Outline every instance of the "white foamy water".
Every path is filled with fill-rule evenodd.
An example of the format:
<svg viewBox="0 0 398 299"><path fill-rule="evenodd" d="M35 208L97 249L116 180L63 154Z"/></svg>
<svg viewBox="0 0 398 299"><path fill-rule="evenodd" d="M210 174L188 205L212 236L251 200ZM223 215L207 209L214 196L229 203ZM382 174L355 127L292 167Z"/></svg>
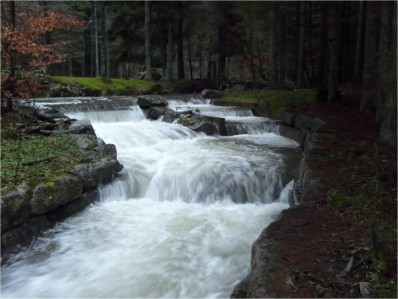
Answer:
<svg viewBox="0 0 398 299"><path fill-rule="evenodd" d="M91 205L85 210L61 223L34 244L13 257L2 268L2 297L94 298L213 297L229 297L235 285L249 273L251 245L265 227L275 219L283 209L287 208L286 188L282 191L281 176L284 170L283 157L263 143L257 144L239 138L225 137L208 137L178 125L145 120L142 113L138 108L126 111L74 113L71 117L91 119L97 135L109 143L114 143L118 150L118 159L124 166L122 173L114 182L100 189L101 201ZM272 135L269 140L279 139ZM281 192L281 201L277 200Z"/></svg>

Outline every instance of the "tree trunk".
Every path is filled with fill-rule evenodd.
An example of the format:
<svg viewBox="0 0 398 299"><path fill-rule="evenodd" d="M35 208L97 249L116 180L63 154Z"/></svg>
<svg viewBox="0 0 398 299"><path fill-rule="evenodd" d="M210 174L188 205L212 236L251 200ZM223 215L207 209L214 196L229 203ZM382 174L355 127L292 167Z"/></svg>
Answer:
<svg viewBox="0 0 398 299"><path fill-rule="evenodd" d="M353 83L356 87L361 85L363 62L364 35L365 21L365 14L366 4L364 1L360 1L359 4L358 22L357 29L356 47L354 67Z"/></svg>
<svg viewBox="0 0 398 299"><path fill-rule="evenodd" d="M6 103L6 110L8 111L12 111L13 107L13 97L15 93L15 82L16 60L16 55L15 51L11 50L10 55L10 71L7 82L7 87L10 92L10 96L7 96ZM14 35L15 30L16 20L15 5L15 1L10 1L10 11L11 25L13 33Z"/></svg>
<svg viewBox="0 0 398 299"><path fill-rule="evenodd" d="M362 84L363 87L361 96L360 111L363 111L370 107L375 101L377 97L379 84L378 79L378 61L377 57L378 47L378 42L380 14L380 2L368 2L366 5L366 21L365 30L364 53L364 60Z"/></svg>
<svg viewBox="0 0 398 299"><path fill-rule="evenodd" d="M99 70L99 52L98 33L98 24L97 7L96 2L92 2L94 3L94 14L95 38L95 71L96 77L98 77L100 73Z"/></svg>
<svg viewBox="0 0 398 299"><path fill-rule="evenodd" d="M282 9L282 13L279 19L280 33L280 38L282 47L281 52L281 56L279 60L280 64L280 84L283 86L285 84L286 78L286 61L287 57L286 38L286 20L285 5L281 4Z"/></svg>
<svg viewBox="0 0 398 299"><path fill-rule="evenodd" d="M185 79L184 61L183 48L183 21L184 17L183 10L183 4L182 2L178 2L178 7L179 15L177 29L177 75L178 79Z"/></svg>
<svg viewBox="0 0 398 299"><path fill-rule="evenodd" d="M152 79L151 59L151 55L150 50L151 50L150 41L151 36L150 33L150 4L149 0L145 0L145 60L146 64L145 79L150 80Z"/></svg>
<svg viewBox="0 0 398 299"><path fill-rule="evenodd" d="M173 65L174 55L174 51L173 32L173 24L170 22L168 26L168 34L167 53L166 73L165 79L168 81L172 81Z"/></svg>
<svg viewBox="0 0 398 299"><path fill-rule="evenodd" d="M219 47L218 52L218 74L217 78L220 82L221 81L225 80L225 70L226 62L225 45L226 41L225 30L223 27L223 25L219 25L218 28Z"/></svg>
<svg viewBox="0 0 398 299"><path fill-rule="evenodd" d="M327 101L327 91L325 83L326 56L327 38L328 27L327 24L327 4L321 2L321 20L320 37L319 54L317 64L317 89L318 89L317 93L317 97L318 101Z"/></svg>
<svg viewBox="0 0 398 299"><path fill-rule="evenodd" d="M380 81L381 81L377 108L378 122L380 124L379 139L380 142L394 147L397 147L397 89L396 85L397 79L397 61L396 57L397 49L397 19L396 10L397 12L396 2L382 2L380 37L380 42L379 69L378 67Z"/></svg>
<svg viewBox="0 0 398 299"><path fill-rule="evenodd" d="M103 47L103 55L104 57L103 66L104 72L103 70L103 75L105 78L109 78L110 76L109 63L109 48L108 35L106 30L107 10L106 3L103 3L102 12L102 26L103 42L104 40Z"/></svg>
<svg viewBox="0 0 398 299"><path fill-rule="evenodd" d="M190 75L190 79L193 80L193 71L192 64L191 47L190 34L190 30L189 23L187 23L187 39L188 55L189 65Z"/></svg>
<svg viewBox="0 0 398 299"><path fill-rule="evenodd" d="M248 40L249 46L249 52L250 58L249 58L253 84L257 83L256 82L256 70L255 63L254 44L254 39L253 34L254 36L254 31L250 29L248 34L249 36L249 42ZM258 56L259 60L259 66L261 69L261 60L260 55Z"/></svg>
<svg viewBox="0 0 398 299"><path fill-rule="evenodd" d="M167 54L167 36L168 28L162 27L161 29L161 33L159 37L160 58L160 62L162 67L162 75L164 79L166 74Z"/></svg>
<svg viewBox="0 0 398 299"><path fill-rule="evenodd" d="M314 80L315 69L313 55L313 51L312 32L312 4L313 3L309 2L308 17L308 54L310 69L308 77L309 79L310 85L313 86Z"/></svg>
<svg viewBox="0 0 398 299"><path fill-rule="evenodd" d="M339 82L340 56L340 25L338 17L339 17L340 7L339 3L336 3L330 6L330 25L329 36L330 58L329 76L328 93L328 103L338 100L339 96L338 86Z"/></svg>
<svg viewBox="0 0 398 299"><path fill-rule="evenodd" d="M305 21L305 17L306 3L302 2L300 2L300 24L299 45L298 61L297 76L297 84L299 88L303 88L304 86L304 61L305 55L304 57L305 35Z"/></svg>
<svg viewBox="0 0 398 299"><path fill-rule="evenodd" d="M277 74L276 47L276 25L275 27L276 19L276 7L272 7L269 13L269 31L268 35L269 39L269 83L271 88L276 88L278 84L277 83Z"/></svg>
<svg viewBox="0 0 398 299"><path fill-rule="evenodd" d="M73 69L72 58L70 57L68 57L67 60L68 76L71 77L73 76Z"/></svg>

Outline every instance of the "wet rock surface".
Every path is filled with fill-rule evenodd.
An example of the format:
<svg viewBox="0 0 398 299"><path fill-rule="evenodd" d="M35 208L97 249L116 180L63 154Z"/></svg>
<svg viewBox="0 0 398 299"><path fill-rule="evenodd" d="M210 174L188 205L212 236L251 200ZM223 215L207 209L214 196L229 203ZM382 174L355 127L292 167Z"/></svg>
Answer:
<svg viewBox="0 0 398 299"><path fill-rule="evenodd" d="M220 135L224 136L227 135L227 132L225 124L225 119L216 117L204 116L198 113L192 111L189 111L181 113L180 117L177 122L178 123L191 129L197 132L201 132L210 135Z"/></svg>

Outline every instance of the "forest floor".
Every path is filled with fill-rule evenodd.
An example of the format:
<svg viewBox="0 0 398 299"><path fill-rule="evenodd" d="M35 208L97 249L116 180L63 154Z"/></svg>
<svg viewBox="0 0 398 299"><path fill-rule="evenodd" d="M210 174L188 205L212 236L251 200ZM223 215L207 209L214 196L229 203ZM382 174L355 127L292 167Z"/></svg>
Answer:
<svg viewBox="0 0 398 299"><path fill-rule="evenodd" d="M323 119L334 133L320 141L320 145L324 150L324 154L311 154L307 162L317 183L315 190L301 206L284 211L277 222L269 227L268 231L276 240L278 244L277 257L280 267L273 275L275 281L271 285L271 293L283 297L350 297L397 298L397 150L377 143L377 132L374 113L364 114L359 113L359 93L352 92L342 98L341 102L333 104L314 102L306 105L288 106L285 110Z"/></svg>

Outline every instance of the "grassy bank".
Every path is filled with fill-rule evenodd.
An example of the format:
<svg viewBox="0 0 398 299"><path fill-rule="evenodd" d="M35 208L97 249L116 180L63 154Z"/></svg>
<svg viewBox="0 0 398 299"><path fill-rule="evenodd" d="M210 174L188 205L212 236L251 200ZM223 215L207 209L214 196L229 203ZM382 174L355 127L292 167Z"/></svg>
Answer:
<svg viewBox="0 0 398 299"><path fill-rule="evenodd" d="M308 89L309 90L245 90L241 91L233 90L229 89L224 91L224 98L230 101L234 101L243 103L248 102L256 102L262 105L267 106L273 109L282 110L286 107L299 106L304 106L308 104L316 101L316 91Z"/></svg>
<svg viewBox="0 0 398 299"><path fill-rule="evenodd" d="M63 174L82 159L83 155L78 147L74 138L69 135L48 136L26 135L19 129L15 128L15 124L22 121L18 116L16 111L2 116L1 145L1 193L6 192L11 190L18 185L22 183L26 183L32 187L40 182L49 181Z"/></svg>
<svg viewBox="0 0 398 299"><path fill-rule="evenodd" d="M92 96L105 95L121 95L144 94L165 94L170 92L170 88L166 84L152 81L133 79L126 79L114 78L108 79L97 77L72 77L50 76L49 81L63 85L76 87L81 90L84 94Z"/></svg>

